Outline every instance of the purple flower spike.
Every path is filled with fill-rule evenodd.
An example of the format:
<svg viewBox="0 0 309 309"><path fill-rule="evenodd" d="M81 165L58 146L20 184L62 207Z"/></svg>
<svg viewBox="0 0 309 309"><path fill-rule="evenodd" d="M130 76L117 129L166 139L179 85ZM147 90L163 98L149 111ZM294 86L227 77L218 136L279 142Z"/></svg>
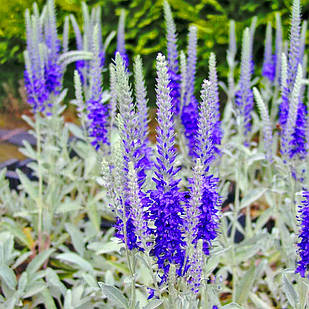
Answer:
<svg viewBox="0 0 309 309"><path fill-rule="evenodd" d="M301 55L301 13L300 0L293 0L292 13L291 23L290 36L290 43L288 57L288 80L287 80L290 91L292 90L295 80L298 68L298 64L302 62Z"/></svg>
<svg viewBox="0 0 309 309"><path fill-rule="evenodd" d="M201 96L202 101L198 127L199 127L196 148L197 159L196 164L196 169L202 171L198 173L201 179L198 183L199 183L201 198L200 202L198 206L199 210L199 214L196 221L196 236L192 243L196 244L199 239L203 239L203 250L206 255L208 255L212 240L217 236L216 230L218 227L217 207L220 202L220 198L217 192L217 188L218 180L211 175L206 175L209 169L210 163L214 158L215 153L214 148L213 135L213 131L216 127L216 119L215 115L216 109L215 102L215 98L212 85L209 81L205 80L202 87ZM194 188L191 189L193 196L190 198L194 198ZM199 168L199 162L201 163L201 167Z"/></svg>
<svg viewBox="0 0 309 309"><path fill-rule="evenodd" d="M201 259L202 253L209 256L209 251L211 247L212 241L216 238L218 225L217 207L220 202L220 198L217 192L217 188L218 180L211 175L206 175L209 169L210 163L214 158L214 143L213 138L216 127L216 98L213 85L209 81L205 80L202 87L201 96L202 101L200 111L196 148L195 154L197 158L195 162L193 173L193 177L189 180L190 184L190 201L186 204L185 221L185 231L187 248L194 246L194 251L193 255L189 256L188 267L189 284L191 285L191 288L196 294L199 290L202 271L202 265L203 259Z"/></svg>
<svg viewBox="0 0 309 309"><path fill-rule="evenodd" d="M94 31L94 35L93 46L92 51L94 55L93 59L90 64L90 84L91 94L90 98L87 102L88 117L89 123L89 134L93 139L92 144L97 151L103 144L108 144L108 106L102 103L102 69L100 65L100 61L98 41L98 27L95 27Z"/></svg>
<svg viewBox="0 0 309 309"><path fill-rule="evenodd" d="M176 265L177 274L180 275L184 260L184 250L185 244L182 233L183 221L182 216L184 212L182 204L184 198L183 193L179 192L178 184L180 180L176 180L175 176L179 170L175 165L175 159L176 155L175 146L175 139L174 122L171 107L171 101L168 74L167 63L163 55L159 54L157 58L157 101L158 108L157 117L158 122L157 135L157 150L158 154L155 166L155 176L153 179L156 184L156 189L150 192L149 214L149 218L154 221L155 228L153 231L155 241L152 253L156 258L159 269L163 270L162 282L166 280L169 272L170 264Z"/></svg>
<svg viewBox="0 0 309 309"><path fill-rule="evenodd" d="M73 28L75 35L76 44L77 50L83 50L83 38L80 31L78 24L74 16L72 15L70 15L70 17ZM84 60L79 60L75 62L75 63L76 70L78 71L82 84L86 83L85 82L84 71L86 64ZM84 27L85 29L85 24Z"/></svg>
<svg viewBox="0 0 309 309"><path fill-rule="evenodd" d="M49 94L59 94L62 86L62 82L63 70L61 66L57 63L58 59L58 54L56 58L57 59L48 59L48 61L46 65L44 74L45 76L46 90L47 90Z"/></svg>
<svg viewBox="0 0 309 309"><path fill-rule="evenodd" d="M172 101L173 110L172 110L174 114L179 114L180 110L180 82L181 78L179 72L178 61L177 38L176 27L172 15L171 8L166 0L164 2L164 13L166 24L166 30L167 48L168 70L169 77L170 83L169 81L170 94Z"/></svg>
<svg viewBox="0 0 309 309"><path fill-rule="evenodd" d="M207 169L203 164L201 158L197 158L193 173L193 177L190 181L190 193L191 197L189 205L187 206L186 227L189 236L193 244L197 245L198 241L202 239L203 247L203 251L205 255L209 255L209 251L212 241L217 237L218 222L217 207L220 202L220 197L217 190L218 179L213 177L213 175L206 175Z"/></svg>
<svg viewBox="0 0 309 309"><path fill-rule="evenodd" d="M300 241L298 244L298 251L300 259L297 264L296 273L299 273L304 279L306 275L309 280L309 223L309 191L304 191L303 194L304 199L301 206L299 206L299 214L298 219L300 223L300 233L299 235Z"/></svg>
<svg viewBox="0 0 309 309"><path fill-rule="evenodd" d="M221 140L223 135L223 131L221 127L220 118L220 103L219 99L218 82L216 67L216 57L214 53L210 53L209 64L209 80L211 84L212 97L214 100L214 107L215 111L214 120L214 127L212 139L213 139L214 146L214 150L216 153L220 153L220 152L217 146L221 144Z"/></svg>
<svg viewBox="0 0 309 309"><path fill-rule="evenodd" d="M149 124L147 102L148 102L145 83L143 75L142 66L142 60L140 56L135 57L134 69L135 83L135 88L137 111L138 115L137 116L139 125L137 129L137 137L139 135L141 147L137 150L139 158L141 158L137 167L139 171L138 176L142 183L145 179L146 175L146 171L151 169L153 165L151 158L152 151L148 137L148 122Z"/></svg>
<svg viewBox="0 0 309 309"><path fill-rule="evenodd" d="M302 49L304 45L303 39L302 41L303 33L301 36L301 9L299 0L294 0L292 10L292 15L290 35L290 45L289 52L287 74L288 72L287 81L287 85L290 92L295 87L297 75L297 70L300 70L299 65L302 64ZM298 100L297 116L293 134L292 135L292 139L289 146L289 154L290 158L294 157L297 154L301 159L305 158L306 154L306 124L307 110L305 105L304 105L300 89ZM290 101L292 99L290 94L289 99ZM305 25L304 29L307 27Z"/></svg>
<svg viewBox="0 0 309 309"><path fill-rule="evenodd" d="M302 101L300 97L303 76L303 72L301 64L299 64L293 90L288 99L288 112L285 124L283 128L283 132L281 136L281 153L285 155L285 159L295 157L293 156L298 155L300 159L304 158L306 154L306 129L307 125L306 120L306 108ZM284 56L282 62L285 67L286 60ZM286 76L285 71L283 69L282 79ZM283 89L285 89L285 85L283 85Z"/></svg>
<svg viewBox="0 0 309 309"><path fill-rule="evenodd" d="M115 60L116 64L116 96L119 110L123 123L123 127L120 128L123 142L125 165L130 161L134 163L134 167L138 176L138 180L141 185L145 179L146 173L146 169L150 167L146 161L149 157L149 151L146 137L147 133L145 125L145 117L147 123L147 107L145 107L146 95L144 88L139 88L145 84L141 84L139 78L142 78L142 76L137 77L138 83L137 98L138 106L142 113L136 113L132 95L132 90L129 81L129 73L127 70L123 59L118 52ZM142 120L142 129L140 126ZM125 168L127 171L127 166Z"/></svg>
<svg viewBox="0 0 309 309"><path fill-rule="evenodd" d="M129 65L129 58L126 52L125 45L125 11L123 10L122 9L121 13L118 26L117 35L117 48L115 52L115 58L118 51L124 62L126 69L128 69Z"/></svg>
<svg viewBox="0 0 309 309"><path fill-rule="evenodd" d="M39 112L43 112L45 109L45 103L48 99L48 94L45 87L45 81L36 74L30 74L28 69L27 71L27 68L24 72L25 86L27 94L27 99L32 108L34 113Z"/></svg>
<svg viewBox="0 0 309 309"><path fill-rule="evenodd" d="M183 111L181 115L181 117L182 123L185 129L184 132L185 136L187 139L189 151L189 155L192 156L194 155L194 151L196 140L196 133L198 129L198 125L197 121L198 117L198 100L194 97L196 96L192 96L190 101L189 104L188 104L183 107Z"/></svg>
<svg viewBox="0 0 309 309"><path fill-rule="evenodd" d="M253 99L253 93L250 85L252 72L252 55L250 37L250 33L248 28L246 28L243 35L242 51L241 64L241 69L239 85L239 89L236 94L235 102L239 112L240 116L242 117L244 129L244 137L251 131L251 112L254 104Z"/></svg>
<svg viewBox="0 0 309 309"><path fill-rule="evenodd" d="M178 58L177 41L177 37L176 28L172 15L171 9L167 1L165 0L164 3L164 13L166 25L166 31L167 47L168 57L167 55L168 61L168 66L170 70L174 72L178 72Z"/></svg>
<svg viewBox="0 0 309 309"><path fill-rule="evenodd" d="M269 79L269 81L273 82L275 78L276 70L276 55L272 55L272 31L271 24L270 21L267 25L266 34L265 44L264 57L263 67L262 74L265 77Z"/></svg>
<svg viewBox="0 0 309 309"><path fill-rule="evenodd" d="M283 129L285 126L288 118L289 108L289 103L290 89L288 88L287 81L287 59L285 54L283 53L281 56L281 74L280 72L281 80L281 93L282 101L279 107L279 122Z"/></svg>
<svg viewBox="0 0 309 309"><path fill-rule="evenodd" d="M281 136L281 153L291 158L295 157L297 154L300 159L305 158L307 150L306 145L307 109L303 102L303 85L300 84L303 77L302 60L302 47L304 44L304 34L301 35L301 15L300 0L294 0L293 2L290 35L290 44L289 48L288 59L283 55L282 57L281 84L282 101L279 108L279 117L280 123L283 129L283 133ZM305 29L306 25L302 28Z"/></svg>
<svg viewBox="0 0 309 309"><path fill-rule="evenodd" d="M61 66L58 62L61 45L59 40L57 36L57 31L55 13L54 0L48 1L47 20L44 25L45 35L45 42L47 49L47 62L45 66L45 70L44 75L45 73L46 88L49 93L59 94L60 92L62 80L63 70Z"/></svg>
<svg viewBox="0 0 309 309"><path fill-rule="evenodd" d="M276 65L276 84L278 85L280 84L281 74L281 69L282 49L282 28L280 14L278 13L276 13L276 37L275 41L276 51L275 61Z"/></svg>
<svg viewBox="0 0 309 309"><path fill-rule="evenodd" d="M137 80L137 98L140 114L136 114L132 94L132 90L129 81L129 74L125 66L124 61L118 52L115 60L115 75L116 93L115 97L117 101L120 114L118 118L118 127L121 139L121 143L123 167L120 168L122 174L121 181L123 188L122 193L123 197L121 202L125 211L126 224L124 220L118 219L116 226L117 232L116 236L126 242L130 250L137 248L140 249L141 236L137 237L135 228L137 224L136 217L136 213L132 209L132 195L130 200L129 191L131 178L128 174L130 161L137 175L137 182L139 190L145 179L145 170L150 167L145 164L145 158L147 154L146 149L144 126L141 129L139 121L144 122L147 117L147 111L144 85L140 80L141 68L135 66L135 70L139 71ZM141 205L148 205L149 203L142 193L134 193L139 195ZM124 227L128 238L124 239Z"/></svg>
<svg viewBox="0 0 309 309"><path fill-rule="evenodd" d="M200 208L201 213L199 217L199 222L197 226L197 237L195 241L199 239L203 239L203 251L205 255L209 255L209 251L212 241L217 237L218 221L217 211L216 207L220 204L220 197L217 191L218 179L213 177L212 174L208 176L204 176L204 181L202 189L203 191L202 200Z"/></svg>
<svg viewBox="0 0 309 309"><path fill-rule="evenodd" d="M97 27L98 34L96 39L98 42L99 50L100 68L104 67L105 61L105 50L102 43L101 18L101 8L99 5L91 10L91 14L89 14L89 9L85 2L82 2L83 24L83 29L84 33L82 34L75 18L73 15L70 15L71 22L74 30L77 50L82 51L91 51L93 46L94 38L94 28ZM79 60L75 62L76 70L78 71L81 81L83 85L87 84L87 87L91 78L90 73L90 62L86 60Z"/></svg>
<svg viewBox="0 0 309 309"><path fill-rule="evenodd" d="M276 55L272 55L271 59L272 60L268 62L264 62L263 67L262 75L267 78L268 78L269 81L273 82L275 79L276 59Z"/></svg>
<svg viewBox="0 0 309 309"><path fill-rule="evenodd" d="M306 155L307 151L306 140L306 132L307 120L306 122L307 110L306 106L300 99L299 101L297 113L297 117L296 120L294 133L292 135L292 139L290 145L290 149L289 154L290 158L292 158L296 155L300 156L299 157L299 158L304 159Z"/></svg>
<svg viewBox="0 0 309 309"><path fill-rule="evenodd" d="M203 241L199 241L190 259L190 266L188 270L188 274L189 278L188 282L190 286L192 291L197 294L199 292L203 271L203 261L204 263L203 254Z"/></svg>
<svg viewBox="0 0 309 309"><path fill-rule="evenodd" d="M198 113L198 102L194 95L194 88L196 68L197 54L197 29L194 25L189 28L188 41L188 52L187 71L186 89L184 105L183 110L181 117L182 123L184 127L185 135L188 141L189 153L192 157L194 154L195 146L197 129L198 129L197 123Z"/></svg>
<svg viewBox="0 0 309 309"><path fill-rule="evenodd" d="M142 192L138 183L138 178L132 162L129 162L128 167L129 165L128 180L129 178L128 185L128 200L130 204L130 211L129 213L130 221L132 221L134 226L134 233L136 237L136 244L141 250L145 250L147 246L147 242L149 230L146 219L146 213L144 207L147 203L148 200L144 193Z"/></svg>
<svg viewBox="0 0 309 309"><path fill-rule="evenodd" d="M171 90L170 95L172 100L173 112L173 113L178 115L180 111L180 91L181 85L180 87L181 76L170 69L168 69L169 79L170 77L169 87Z"/></svg>

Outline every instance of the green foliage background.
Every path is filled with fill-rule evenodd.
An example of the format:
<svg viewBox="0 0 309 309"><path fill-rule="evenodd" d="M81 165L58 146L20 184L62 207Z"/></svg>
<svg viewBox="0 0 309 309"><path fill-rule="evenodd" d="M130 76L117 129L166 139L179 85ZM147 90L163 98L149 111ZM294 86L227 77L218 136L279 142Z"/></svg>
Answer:
<svg viewBox="0 0 309 309"><path fill-rule="evenodd" d="M198 58L198 85L207 75L207 64L210 51L214 51L217 55L219 75L224 79L227 72L227 67L225 59L228 42L229 18L236 21L239 57L240 57L240 41L242 29L250 24L250 19L254 16L258 16L258 25L255 38L254 51L256 64L260 64L262 60L265 28L265 24L270 20L274 23L274 13L280 11L282 18L286 39L290 16L289 9L291 5L291 0L170 0L169 2L172 8L179 36L179 49L186 49L187 31L189 24L195 24L198 28L199 43ZM102 5L102 23L104 36L116 29L121 8L125 8L127 12L126 27L126 46L131 57L137 54L142 54L146 70L148 85L149 90L154 89L154 60L157 52L166 50L165 31L162 5L164 0L135 0L131 1L111 0L89 0L85 2L90 6ZM32 6L33 0L0 0L0 82L10 80L15 81L22 78L23 66L22 52L25 46L24 10ZM56 0L59 30L61 34L64 16L72 13L76 15L80 25L82 24L81 7L81 0ZM307 19L309 11L309 0L303 0L303 18ZM116 41L114 40L108 51L108 57L112 57ZM75 46L73 33L71 28L71 49ZM39 0L38 3L41 8L45 1ZM68 74L66 78L70 82L73 76Z"/></svg>

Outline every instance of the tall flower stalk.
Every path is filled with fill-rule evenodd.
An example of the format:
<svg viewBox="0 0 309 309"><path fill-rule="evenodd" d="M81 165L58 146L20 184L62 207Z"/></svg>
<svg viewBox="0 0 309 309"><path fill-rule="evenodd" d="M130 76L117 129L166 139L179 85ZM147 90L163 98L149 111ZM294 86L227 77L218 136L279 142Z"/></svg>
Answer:
<svg viewBox="0 0 309 309"><path fill-rule="evenodd" d="M130 161L136 170L137 169L140 159L138 152L137 152L140 146L140 139L136 136L137 128L137 118L134 105L131 86L129 82L128 70L126 69L124 61L119 53L117 51L115 62L115 67L117 98L119 113L118 129L120 134L123 159L123 178L122 180L124 188L124 195L121 203L123 204L124 212L123 216L126 218L126 222L119 221L117 225L118 237L122 239L126 236L126 242L129 249L131 250L138 247L136 236L134 231L134 227L131 215L131 211L128 199L128 181L129 183L128 174L129 169L128 165ZM122 234L125 229L126 231L126 235Z"/></svg>
<svg viewBox="0 0 309 309"><path fill-rule="evenodd" d="M192 157L194 153L195 144L195 140L197 129L198 107L198 102L194 94L195 82L196 65L197 57L197 29L194 25L189 28L188 41L188 46L187 50L188 56L187 60L186 77L186 90L184 104L182 111L181 117L182 123L184 127L184 133L186 137L188 142L189 153Z"/></svg>
<svg viewBox="0 0 309 309"><path fill-rule="evenodd" d="M273 159L272 149L273 143L272 131L272 127L268 111L266 106L257 88L253 88L253 91L257 105L261 115L263 128L264 142L264 147L266 160L270 163L272 163Z"/></svg>
<svg viewBox="0 0 309 309"><path fill-rule="evenodd" d="M103 144L109 144L108 137L108 109L107 105L102 102L102 70L100 54L99 45L99 29L97 25L94 29L94 35L92 50L93 54L93 58L90 64L90 88L89 99L87 100L88 120L88 126L89 134L92 139L92 144L97 151Z"/></svg>
<svg viewBox="0 0 309 309"><path fill-rule="evenodd" d="M154 238L154 246L151 252L155 258L159 268L163 272L162 277L162 281L166 280L168 276L171 264L176 265L178 275L181 275L181 271L184 261L184 248L185 244L182 233L183 219L183 193L180 192L178 185L180 181L176 176L179 170L175 163L176 156L174 122L172 110L172 100L170 94L167 62L163 54L157 55L157 84L156 88L158 109L157 116L158 125L157 132L157 156L154 170L155 176L153 179L156 185L156 189L150 191L149 217L154 223L155 228L152 231Z"/></svg>
<svg viewBox="0 0 309 309"><path fill-rule="evenodd" d="M111 39L114 35L114 33L109 34L103 46L102 38L101 19L101 8L102 7L98 6L92 9L91 14L90 15L88 7L85 2L82 2L83 26L83 33L82 33L74 16L70 14L70 18L75 36L77 50L80 52L85 51L92 51L94 40L98 40L97 41L99 48L100 67L103 68L105 61L105 51ZM89 61L82 59L78 59L75 64L77 70L80 76L82 84L83 84L86 92L88 91L89 81L91 78L90 70L91 66ZM97 38L94 37L94 30L95 26L97 29Z"/></svg>
<svg viewBox="0 0 309 309"><path fill-rule="evenodd" d="M251 88L252 62L252 54L251 45L250 32L249 28L245 28L243 35L242 47L241 62L241 68L239 84L239 89L236 94L236 99L235 101L239 116L240 116L240 125L239 123L240 134L245 137L245 142L248 143L247 138L248 133L251 131L251 113L253 106L253 94Z"/></svg>
<svg viewBox="0 0 309 309"><path fill-rule="evenodd" d="M173 18L171 10L167 0L164 0L164 12L166 27L167 52L168 66L168 71L170 83L169 82L170 94L172 100L173 112L177 115L180 111L180 82L181 78L179 74L178 57L177 42L177 38L176 27Z"/></svg>
<svg viewBox="0 0 309 309"><path fill-rule="evenodd" d="M115 57L117 53L119 53L123 60L126 68L127 70L129 66L129 58L126 51L125 44L125 10L121 10L121 12L118 25L117 36L117 47L115 53Z"/></svg>
<svg viewBox="0 0 309 309"><path fill-rule="evenodd" d="M196 157L192 178L189 180L190 184L190 198L185 209L185 238L187 247L186 252L186 261L188 264L188 282L193 292L198 293L201 281L203 266L203 255L209 255L212 242L217 236L218 221L217 210L220 200L217 190L218 179L214 178L209 172L210 166L215 157L215 148L213 138L213 133L216 128L216 98L212 83L204 79L201 92L201 104L198 125L196 148Z"/></svg>
<svg viewBox="0 0 309 309"><path fill-rule="evenodd" d="M280 84L281 72L281 68L282 48L282 27L280 15L278 12L276 15L276 35L275 42L276 54L275 58L276 66L276 77L275 81L277 86L281 85Z"/></svg>
<svg viewBox="0 0 309 309"><path fill-rule="evenodd" d="M147 93L145 83L143 75L143 69L142 60L140 56L135 57L134 67L135 87L136 104L137 108L137 120L139 124L136 134L139 136L141 146L138 151L141 158L139 162L139 179L145 180L146 175L146 171L151 169L153 164L152 163L151 154L152 150L150 146L150 142L148 138L149 131L148 126L149 120L148 109L147 102L148 104Z"/></svg>
<svg viewBox="0 0 309 309"><path fill-rule="evenodd" d="M215 125L214 126L212 139L215 146L215 150L218 154L219 152L218 146L221 144L221 141L223 134L220 122L220 102L219 97L218 80L216 66L216 57L214 53L210 53L209 64L209 81L211 85L211 96L214 100L214 106L215 112L214 121Z"/></svg>
<svg viewBox="0 0 309 309"><path fill-rule="evenodd" d="M269 22L267 23L266 34L264 52L264 58L262 74L265 77L271 82L273 82L275 78L276 72L276 57L272 52L272 30L271 23Z"/></svg>
<svg viewBox="0 0 309 309"><path fill-rule="evenodd" d="M295 93L294 91L296 80L297 72L299 65L302 65L303 60L301 46L302 46L301 33L301 9L299 0L293 0L289 48L287 62L287 66L282 69L283 73L281 82L282 94L282 101L279 110L279 115L280 123L283 129L283 132L293 130L289 144L289 157L292 158L296 156L302 160L306 155L306 125L307 109L304 103L300 91L297 98L294 97ZM295 111L290 111L290 109L295 107L295 100L297 100L297 107L296 120L293 124L293 128L289 126L292 124L288 123L288 119L291 119L290 115L294 115ZM284 145L286 136L282 135L281 140L283 147L282 151L285 152ZM283 80L284 77L287 80Z"/></svg>

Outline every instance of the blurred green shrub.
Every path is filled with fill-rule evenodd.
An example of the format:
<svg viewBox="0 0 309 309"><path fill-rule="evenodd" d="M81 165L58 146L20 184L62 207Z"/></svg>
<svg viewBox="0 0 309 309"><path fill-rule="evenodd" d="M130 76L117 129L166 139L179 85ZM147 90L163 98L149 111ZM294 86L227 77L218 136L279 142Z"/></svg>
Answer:
<svg viewBox="0 0 309 309"><path fill-rule="evenodd" d="M258 17L257 29L255 38L254 49L256 64L260 64L262 60L264 39L265 25L267 21L274 21L274 13L279 11L282 16L286 39L290 15L289 10L291 4L290 0L191 0L170 0L169 2L172 8L179 36L179 49L186 49L188 26L193 23L198 27L199 31L198 69L199 83L207 76L207 64L210 51L216 52L220 78L225 78L227 68L225 60L228 38L229 20L233 18L236 22L238 45L238 51L240 51L240 37L244 27L250 25L250 19L254 16ZM164 0L134 0L130 1L112 0L89 0L85 2L90 6L102 5L102 14L103 36L116 29L121 8L125 8L127 12L126 27L126 46L131 57L137 54L142 54L146 70L146 78L150 92L153 88L153 61L157 52L166 50L164 18L162 6ZM8 71L8 75L17 76L16 80L22 77L23 60L22 53L25 43L24 10L32 6L33 0L11 0L0 6L0 69L8 70L10 64L19 65L21 69L17 72ZM81 0L56 0L59 29L62 29L62 24L65 16L71 13L75 14L80 25L82 25ZM303 19L307 19L309 11L309 0L303 0ZM116 41L114 41L109 48L107 56L111 58L114 52ZM71 28L71 48L75 47L73 32ZM44 0L37 0L40 7L44 4ZM0 78L0 83L6 75L4 71ZM67 77L72 79L72 75Z"/></svg>

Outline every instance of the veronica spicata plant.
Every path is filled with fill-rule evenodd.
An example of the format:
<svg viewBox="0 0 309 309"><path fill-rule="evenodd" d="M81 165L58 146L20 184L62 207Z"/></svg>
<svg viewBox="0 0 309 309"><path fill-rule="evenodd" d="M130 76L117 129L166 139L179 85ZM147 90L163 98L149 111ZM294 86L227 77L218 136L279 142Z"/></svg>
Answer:
<svg viewBox="0 0 309 309"><path fill-rule="evenodd" d="M308 307L308 189L309 180L307 151L309 134L306 104L308 100L306 72L307 62L305 43L307 24L301 21L299 0L293 0L290 36L288 44L283 39L284 31L279 14L267 26L262 70L258 70L259 61L253 62L254 29L260 25L255 17L243 33L242 50L237 53L235 22L230 21L230 40L227 55L229 71L226 85L217 74L215 53L209 55L209 69L202 85L199 99L195 91L199 22L189 27L187 52L178 51L176 28L169 5L165 0L163 9L166 23L167 57L158 54L156 64L157 77L156 84L157 122L155 146L149 142L149 110L146 84L141 57L132 58L132 75L128 69L124 39L124 11L120 17L118 28L118 44L114 59L110 64L105 49L113 34L102 40L103 26L100 7L90 9L82 3L83 25L81 29L73 16L65 18L62 40L56 25L54 3L50 0L40 14L35 4L31 15L27 12L26 86L33 117L23 117L31 127L37 143L35 148L26 142L21 151L32 160L28 165L32 172L32 180L17 170L20 183L16 191L11 191L7 176L15 175L13 171L0 170L0 307L93 308L167 309L190 308L289 308L304 309ZM63 103L67 90L63 88L62 79L67 63L77 61L74 77L77 112L81 123L65 123L62 114L66 107ZM73 26L78 50L69 52L69 25ZM106 69L110 78L109 83L102 83ZM271 24L276 26L276 37L273 43ZM240 76L237 84L233 73L240 71ZM204 39L199 31L199 42ZM253 97L257 106L253 109Z"/></svg>

